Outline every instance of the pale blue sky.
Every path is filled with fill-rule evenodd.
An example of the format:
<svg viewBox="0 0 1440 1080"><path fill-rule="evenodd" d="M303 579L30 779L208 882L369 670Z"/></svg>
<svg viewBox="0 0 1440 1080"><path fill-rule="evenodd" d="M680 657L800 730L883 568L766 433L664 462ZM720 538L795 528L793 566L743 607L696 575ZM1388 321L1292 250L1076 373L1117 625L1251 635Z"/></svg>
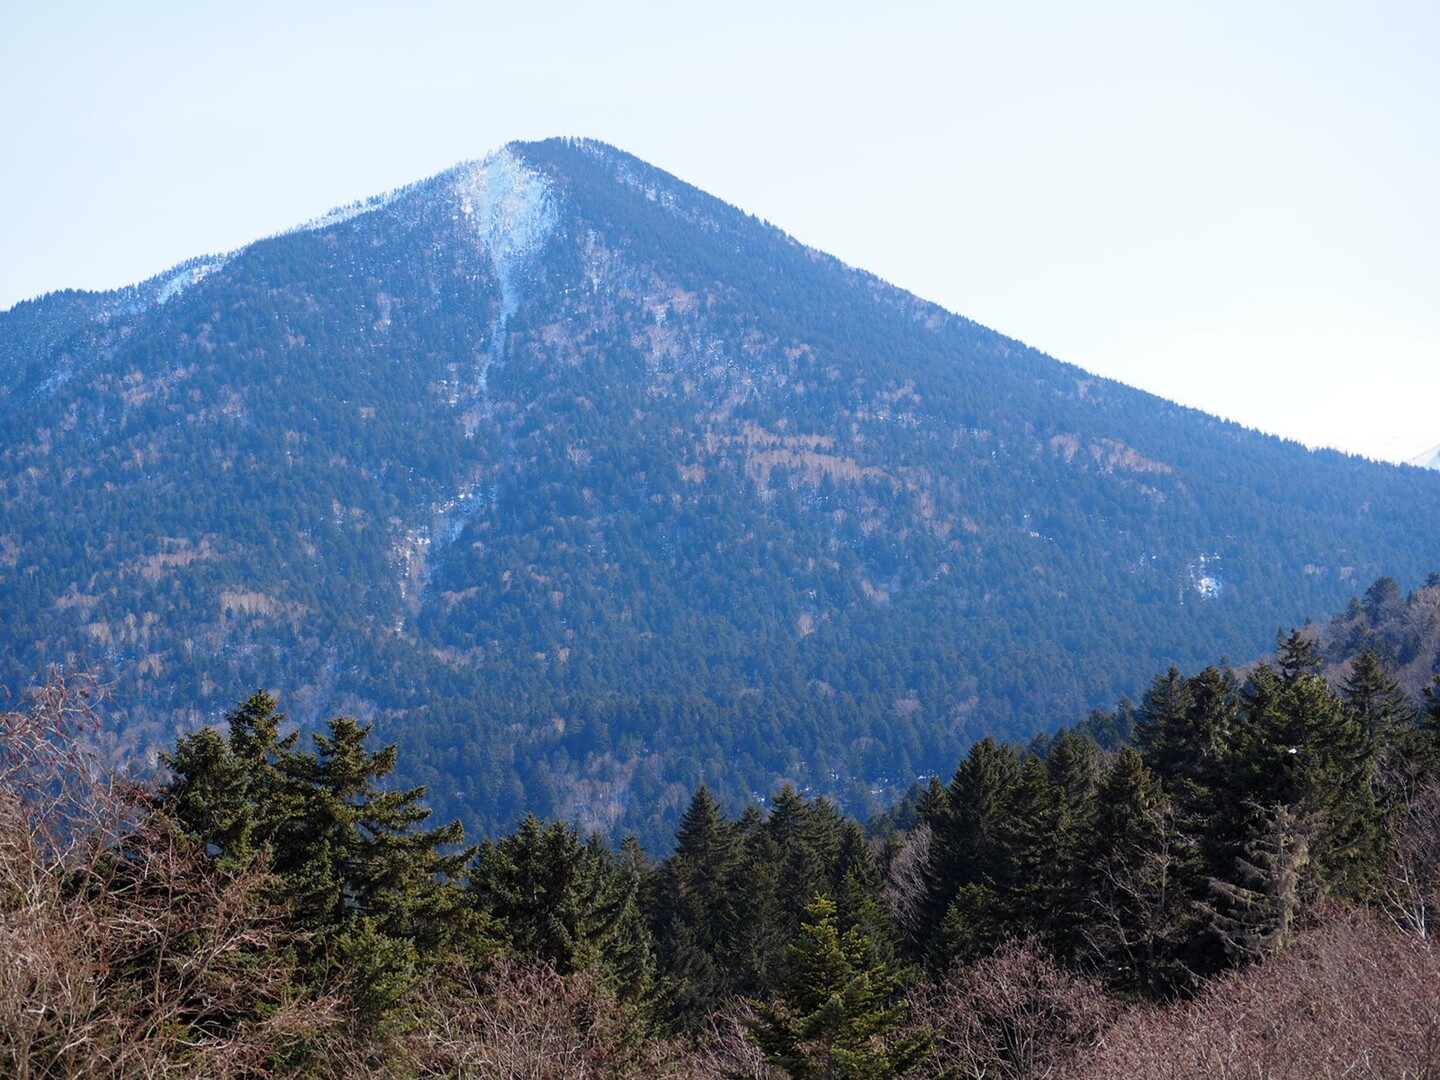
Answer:
<svg viewBox="0 0 1440 1080"><path fill-rule="evenodd" d="M60 287L110 288L146 277L192 255L221 251L518 140L561 134L595 136L622 147L852 263L1078 365L1278 434L1401 460L1440 441L1440 4L1429 3L902 3L643 3L302 3L51 2L3 0L0 24L0 307Z"/></svg>

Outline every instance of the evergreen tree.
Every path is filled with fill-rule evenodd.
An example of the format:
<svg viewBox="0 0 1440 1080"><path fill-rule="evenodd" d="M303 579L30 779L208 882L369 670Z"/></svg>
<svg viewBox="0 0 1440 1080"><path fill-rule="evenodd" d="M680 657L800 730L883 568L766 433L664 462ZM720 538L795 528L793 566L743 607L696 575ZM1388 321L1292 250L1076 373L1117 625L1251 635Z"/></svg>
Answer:
<svg viewBox="0 0 1440 1080"><path fill-rule="evenodd" d="M1440 674L1437 674L1423 692L1423 709L1419 722L1405 741L1406 756L1415 770L1423 776L1440 774Z"/></svg>
<svg viewBox="0 0 1440 1080"><path fill-rule="evenodd" d="M1000 838L1001 820L1020 775L1020 761L1014 749L988 737L974 744L947 788L927 799L921 814L932 829L928 867L925 928L920 941L934 962L943 966L955 955L972 952L971 945L992 939L996 881L1004 864Z"/></svg>
<svg viewBox="0 0 1440 1080"><path fill-rule="evenodd" d="M905 1076L918 1064L927 1049L922 1038L898 1034L905 1021L905 1008L897 996L897 979L891 966L872 961L873 948L858 928L842 934L834 902L817 895L807 906L799 934L787 949L789 965L776 1000L752 1003L757 1017L749 1032L769 1063L797 1080L872 1080Z"/></svg>
<svg viewBox="0 0 1440 1080"><path fill-rule="evenodd" d="M1093 849L1086 861L1093 870L1089 913L1083 924L1084 954L1117 990L1153 998L1163 996L1190 982L1184 955L1189 929L1187 913L1198 882L1203 884L1193 847L1178 830L1175 810L1158 777L1147 768L1139 752L1129 748L1114 756L1097 790Z"/></svg>
<svg viewBox="0 0 1440 1080"><path fill-rule="evenodd" d="M342 716L329 722L329 735L315 735L315 753L297 751L298 734L279 735L284 718L271 695L261 690L228 715L229 739L210 728L182 738L166 761L172 775L161 787L156 808L212 854L219 866L233 871L257 859L276 876L274 900L283 905L289 925L301 934L300 960L320 987L346 986L356 1022L379 1023L421 974L457 949L471 952L485 949L485 928L468 913L456 880L469 856L458 821L431 831L421 828L431 813L422 803L424 788L388 791L380 785L396 766L395 746L372 752L365 747L372 728Z"/></svg>
<svg viewBox="0 0 1440 1080"><path fill-rule="evenodd" d="M741 993L753 996L774 985L775 969L794 930L780 884L781 850L763 814L753 805L746 807L737 824L740 852L737 873L738 890L736 896L737 926L732 942L737 970L736 987Z"/></svg>
<svg viewBox="0 0 1440 1080"><path fill-rule="evenodd" d="M454 884L473 852L460 847L465 836L458 822L430 830L420 828L432 813L422 802L426 789L386 790L379 784L394 771L398 751L395 744L373 752L366 745L374 726L340 716L328 722L329 735L314 735L315 753L290 753L279 760L283 787L296 809L275 828L272 842L274 867L288 882L298 920L320 931L356 919L370 920L384 937L411 941L423 952L437 952L465 919L461 895Z"/></svg>
<svg viewBox="0 0 1440 1080"><path fill-rule="evenodd" d="M283 786L279 763L292 755L299 736L295 731L282 738L278 733L285 718L268 692L260 688L226 716L228 739L211 727L179 738L174 752L161 757L171 776L160 788L159 807L188 834L207 848L227 867L237 869L255 855L258 845L270 842L279 823L294 812L293 799Z"/></svg>
<svg viewBox="0 0 1440 1080"><path fill-rule="evenodd" d="M1080 927L1085 918L1090 885L1087 858L1093 847L1094 794L1099 750L1087 738L1066 734L1055 740L1046 759L1031 758L1025 763L1019 783L1012 789L998 831L1006 857L999 883L1000 917L1008 934L1018 930L1036 933L1056 955L1069 956L1078 948Z"/></svg>
<svg viewBox="0 0 1440 1080"><path fill-rule="evenodd" d="M202 845L226 866L237 869L247 863L254 854L253 840L256 824L250 790L250 775L236 758L227 742L214 728L208 727L179 739L173 752L161 754L161 763L170 771L170 780L163 786L159 804L190 838Z"/></svg>
<svg viewBox="0 0 1440 1080"><path fill-rule="evenodd" d="M773 799L764 832L777 861L778 875L777 886L791 934L798 927L806 909L805 898L820 894L833 895L837 882L834 876L846 821L829 800L823 798L808 802L788 783Z"/></svg>
<svg viewBox="0 0 1440 1080"><path fill-rule="evenodd" d="M1137 738L1146 766L1160 778L1175 803L1184 824L1212 840L1225 831L1220 794L1227 780L1228 762L1239 714L1239 688L1230 673L1209 666L1197 676L1184 680L1175 668L1155 681L1143 701ZM1208 856L1227 863L1231 853L1227 850L1222 854L1209 851Z"/></svg>
<svg viewBox="0 0 1440 1080"><path fill-rule="evenodd" d="M1304 882L1311 859L1312 842L1317 830L1317 819L1279 803L1262 816L1262 828L1236 861L1237 874L1230 880L1213 879L1210 884L1217 903L1206 907L1211 927L1232 955L1241 959L1259 960L1283 947L1290 940L1305 903Z"/></svg>
<svg viewBox="0 0 1440 1080"><path fill-rule="evenodd" d="M1414 707L1385 664L1374 651L1368 649L1361 652L1354 660L1351 671L1343 685L1343 698L1351 709L1370 743L1377 761L1402 741L1404 734L1413 727L1417 717Z"/></svg>
<svg viewBox="0 0 1440 1080"><path fill-rule="evenodd" d="M842 934L857 929L873 949L875 960L894 960L898 933L896 925L882 903L883 877L880 865L862 828L854 821L847 820L842 824L841 841L832 877L836 882L834 893L838 923Z"/></svg>
<svg viewBox="0 0 1440 1080"><path fill-rule="evenodd" d="M1372 788L1373 747L1355 715L1317 672L1324 663L1312 641L1295 631L1281 645L1277 669L1263 663L1253 673L1244 697L1244 727L1237 748L1235 803L1252 810L1251 823L1243 844L1253 845L1266 833L1279 807L1286 807L1300 819L1318 822L1301 887L1306 900L1328 892L1354 897L1362 894L1384 860L1383 817Z"/></svg>
<svg viewBox="0 0 1440 1080"><path fill-rule="evenodd" d="M676 850L652 878L646 906L655 929L660 966L666 977L667 1008L672 1024L687 1031L702 1024L735 992L739 972L732 944L738 935L737 905L741 884L736 879L739 856L738 833L709 789L703 785L694 795L678 829Z"/></svg>
<svg viewBox="0 0 1440 1080"><path fill-rule="evenodd" d="M638 907L638 875L622 867L598 836L583 842L574 827L558 822L547 824L528 814L514 833L498 842L485 841L471 867L469 888L474 906L497 921L500 934L517 956L549 962L559 973L594 972L634 1002L649 994L653 970L653 944Z"/></svg>

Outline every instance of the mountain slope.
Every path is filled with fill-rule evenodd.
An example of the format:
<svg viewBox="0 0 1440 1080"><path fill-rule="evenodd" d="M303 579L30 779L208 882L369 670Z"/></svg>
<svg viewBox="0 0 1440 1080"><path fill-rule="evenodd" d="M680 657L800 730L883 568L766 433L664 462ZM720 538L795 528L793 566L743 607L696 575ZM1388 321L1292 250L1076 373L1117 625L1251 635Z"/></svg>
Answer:
<svg viewBox="0 0 1440 1080"><path fill-rule="evenodd" d="M304 722L341 710L375 716L442 809L492 829L524 807L661 836L702 778L738 798L787 778L860 804L944 767L979 733L1029 734L1141 689L1158 669L1258 654L1280 627L1335 608L1380 574L1415 583L1435 564L1440 477L1282 443L1082 372L853 270L620 151L592 142L529 143L117 294L55 294L0 314L1 677L16 687L48 661L98 665L115 677L131 748L211 718L262 681Z"/></svg>

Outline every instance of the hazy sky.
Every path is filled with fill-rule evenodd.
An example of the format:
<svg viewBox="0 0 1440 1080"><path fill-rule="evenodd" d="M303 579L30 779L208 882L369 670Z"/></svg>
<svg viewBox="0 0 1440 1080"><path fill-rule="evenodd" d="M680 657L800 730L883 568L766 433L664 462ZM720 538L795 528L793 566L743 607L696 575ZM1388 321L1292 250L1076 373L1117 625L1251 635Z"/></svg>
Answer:
<svg viewBox="0 0 1440 1080"><path fill-rule="evenodd" d="M0 308L59 287L109 288L145 278L191 255L222 251L520 139L583 134L616 144L856 265L1072 363L1268 431L1390 459L1408 459L1440 441L1440 4L1422 2L987 3L610 3L606 2L208 3L0 0Z"/></svg>

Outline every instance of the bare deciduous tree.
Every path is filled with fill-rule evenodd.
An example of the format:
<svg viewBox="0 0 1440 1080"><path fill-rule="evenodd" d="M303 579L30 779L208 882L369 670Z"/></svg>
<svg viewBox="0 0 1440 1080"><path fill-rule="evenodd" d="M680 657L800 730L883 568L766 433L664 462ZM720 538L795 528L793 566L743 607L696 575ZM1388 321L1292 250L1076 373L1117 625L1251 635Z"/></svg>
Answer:
<svg viewBox="0 0 1440 1080"><path fill-rule="evenodd" d="M267 878L257 866L224 876L161 819L138 814L85 749L93 720L91 688L82 681L54 677L20 708L0 714L0 957L0 1075L28 1078L263 1075L271 1056L303 1039L320 1038L335 1021L334 1002L308 999L293 992L292 971L276 948L280 914L266 899Z"/></svg>
<svg viewBox="0 0 1440 1080"><path fill-rule="evenodd" d="M1166 801L1145 811L1145 828L1126 838L1126 842L1105 853L1092 868L1094 884L1089 897L1091 911L1083 929L1085 958L1106 972L1112 986L1156 997L1194 979L1178 958L1186 934L1185 917L1191 904L1185 890L1184 848L1190 843L1177 827L1173 805Z"/></svg>
<svg viewBox="0 0 1440 1080"><path fill-rule="evenodd" d="M1290 948L1264 962L1214 979L1192 1002L1134 1009L1108 1030L1099 1049L1075 1075L1086 1080L1121 1077L1137 1080L1388 1080L1431 1080L1440 1075L1440 954L1432 940L1403 933L1380 916L1357 912L1332 916L1316 928L1300 933Z"/></svg>
<svg viewBox="0 0 1440 1080"><path fill-rule="evenodd" d="M931 1073L975 1080L1036 1080L1067 1075L1077 1059L1092 1049L1118 1008L1099 985L1062 969L1031 940L1008 943L989 957L955 969L940 982L917 989L911 1006L915 1022L931 1031L934 1049L928 1067Z"/></svg>
<svg viewBox="0 0 1440 1080"><path fill-rule="evenodd" d="M629 1077L681 1078L720 1075L698 1054L687 1060L673 1046L644 1035L641 1028L592 973L561 975L548 965L501 961L484 971L459 970L440 981L417 1015L418 1023L403 1052L408 1064L422 1076L506 1077L515 1080L607 1080Z"/></svg>
<svg viewBox="0 0 1440 1080"><path fill-rule="evenodd" d="M1394 812L1394 846L1385 885L1389 910L1402 928L1421 937L1432 937L1437 912L1440 908L1440 777L1429 777L1408 793Z"/></svg>
<svg viewBox="0 0 1440 1080"><path fill-rule="evenodd" d="M927 874L931 845L931 827L922 821L905 836L903 845L889 862L884 888L884 896L887 908L912 942L917 941L923 927L929 888Z"/></svg>

